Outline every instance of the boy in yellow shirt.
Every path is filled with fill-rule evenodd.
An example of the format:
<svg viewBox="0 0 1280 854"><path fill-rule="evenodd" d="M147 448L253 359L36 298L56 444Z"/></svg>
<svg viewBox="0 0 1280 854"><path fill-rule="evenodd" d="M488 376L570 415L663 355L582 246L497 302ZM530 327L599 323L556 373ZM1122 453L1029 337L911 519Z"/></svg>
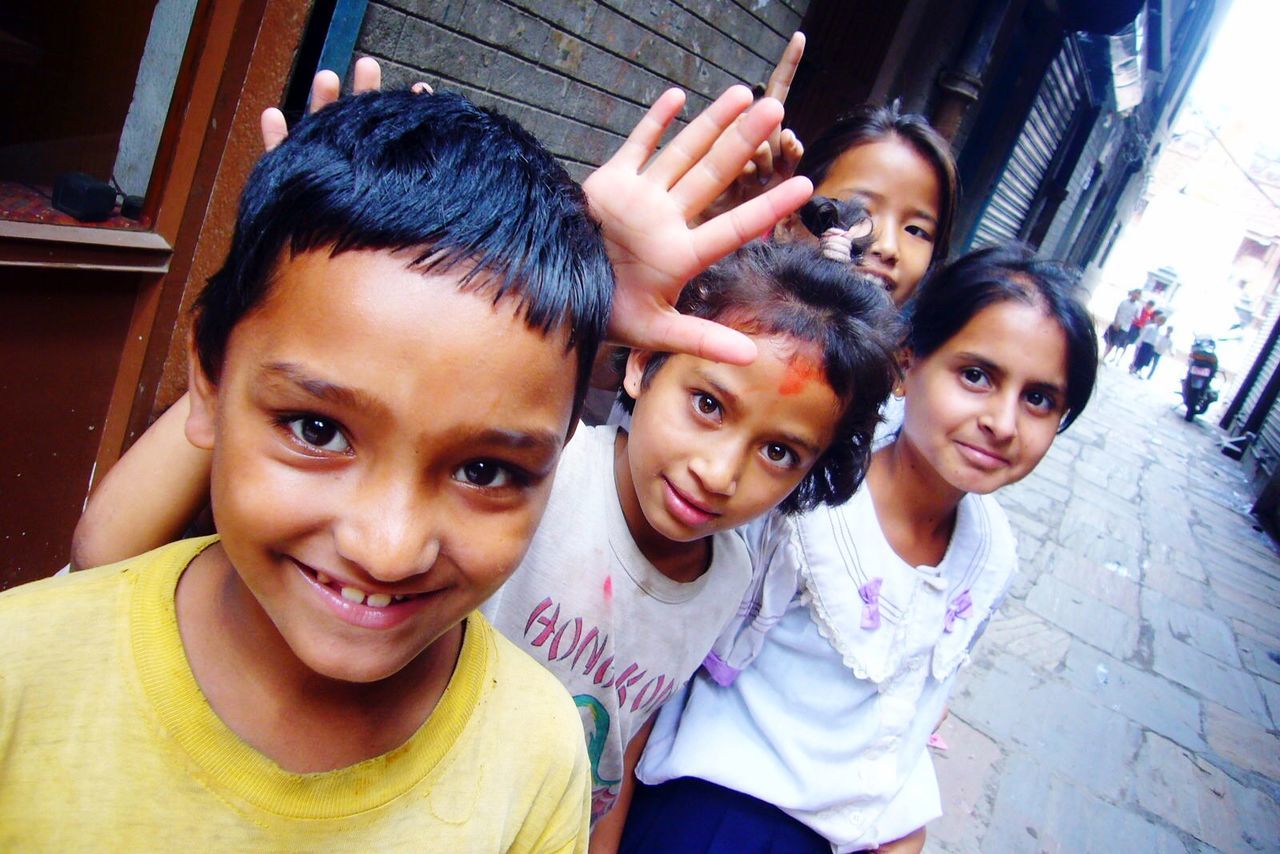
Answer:
<svg viewBox="0 0 1280 854"><path fill-rule="evenodd" d="M177 543L115 565L20 587L0 596L0 631L7 653L0 675L0 849L263 849L513 851L585 850L588 770L577 712L563 687L473 613L519 563L545 506L557 458L574 424L610 308L612 283L605 243L566 173L521 129L456 97L386 93L349 99L308 119L258 166L246 187L229 258L199 300L193 342L188 439L213 453L212 498L218 536ZM765 202L686 245L703 264L788 210ZM719 192L702 178L679 179L694 163L667 160L668 189L694 207ZM651 115L619 156L638 171L666 122ZM659 293L663 280L633 242L618 269ZM744 139L738 167L755 144ZM637 219L655 209L633 204Z"/></svg>

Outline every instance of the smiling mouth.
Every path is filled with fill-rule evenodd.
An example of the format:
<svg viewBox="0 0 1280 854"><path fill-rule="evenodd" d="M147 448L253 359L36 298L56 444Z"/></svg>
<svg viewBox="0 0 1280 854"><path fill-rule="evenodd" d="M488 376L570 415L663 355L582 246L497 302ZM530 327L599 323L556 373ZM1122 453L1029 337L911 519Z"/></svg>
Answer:
<svg viewBox="0 0 1280 854"><path fill-rule="evenodd" d="M670 514L683 524L689 527L699 527L717 518L720 514L694 500L664 477L663 482L665 486L665 503Z"/></svg>
<svg viewBox="0 0 1280 854"><path fill-rule="evenodd" d="M877 279L887 292L891 293L897 289L897 283L891 273L886 269L877 265L860 263L858 266L859 271L864 273Z"/></svg>
<svg viewBox="0 0 1280 854"><path fill-rule="evenodd" d="M405 603L409 603L427 597L430 593L397 594L371 593L350 585L343 584L318 570L299 564L305 574L316 583L338 595L341 599L354 605L362 605L366 607L382 609Z"/></svg>
<svg viewBox="0 0 1280 854"><path fill-rule="evenodd" d="M1011 463L1006 457L981 447L961 442L956 443L965 457L979 468L990 470L994 470L1006 467Z"/></svg>

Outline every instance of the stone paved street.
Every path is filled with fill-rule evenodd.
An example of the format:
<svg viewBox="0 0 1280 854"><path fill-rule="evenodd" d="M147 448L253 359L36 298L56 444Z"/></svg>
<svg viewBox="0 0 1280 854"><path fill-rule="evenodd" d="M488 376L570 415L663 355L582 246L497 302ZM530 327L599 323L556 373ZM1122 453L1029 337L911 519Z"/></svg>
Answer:
<svg viewBox="0 0 1280 854"><path fill-rule="evenodd" d="M993 621L960 681L942 734L950 749L934 753L948 815L931 825L926 852L1135 852L1280 851L1280 555L1247 514L1249 494L1240 464L1220 454L1211 423L1185 423L1177 390L1184 366L1168 358L1154 380L1141 382L1119 367L1103 366L1097 395L1081 420L1059 439L1036 473L998 495L1020 539L1021 573L998 619Z"/></svg>

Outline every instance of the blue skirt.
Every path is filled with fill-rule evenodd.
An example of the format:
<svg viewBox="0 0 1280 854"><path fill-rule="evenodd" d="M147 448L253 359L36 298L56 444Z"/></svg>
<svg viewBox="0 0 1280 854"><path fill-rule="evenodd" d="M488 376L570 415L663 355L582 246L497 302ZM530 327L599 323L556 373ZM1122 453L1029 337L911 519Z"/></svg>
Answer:
<svg viewBox="0 0 1280 854"><path fill-rule="evenodd" d="M831 854L831 843L772 804L700 779L685 777L651 787L638 782L629 811L620 847L620 854Z"/></svg>

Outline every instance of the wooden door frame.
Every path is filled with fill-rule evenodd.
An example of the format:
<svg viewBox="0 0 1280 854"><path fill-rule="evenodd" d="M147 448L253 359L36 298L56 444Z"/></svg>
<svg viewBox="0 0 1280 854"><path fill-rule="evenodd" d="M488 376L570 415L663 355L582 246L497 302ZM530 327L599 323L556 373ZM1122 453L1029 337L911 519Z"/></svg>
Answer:
<svg viewBox="0 0 1280 854"><path fill-rule="evenodd" d="M90 489L165 406L185 387L185 311L211 272L220 264L230 241L239 195L248 172L261 153L259 118L264 108L280 103L311 8L311 0L202 0L197 9L153 170L146 212L153 216L154 233L172 247L165 270L140 277L138 292L96 455Z"/></svg>

